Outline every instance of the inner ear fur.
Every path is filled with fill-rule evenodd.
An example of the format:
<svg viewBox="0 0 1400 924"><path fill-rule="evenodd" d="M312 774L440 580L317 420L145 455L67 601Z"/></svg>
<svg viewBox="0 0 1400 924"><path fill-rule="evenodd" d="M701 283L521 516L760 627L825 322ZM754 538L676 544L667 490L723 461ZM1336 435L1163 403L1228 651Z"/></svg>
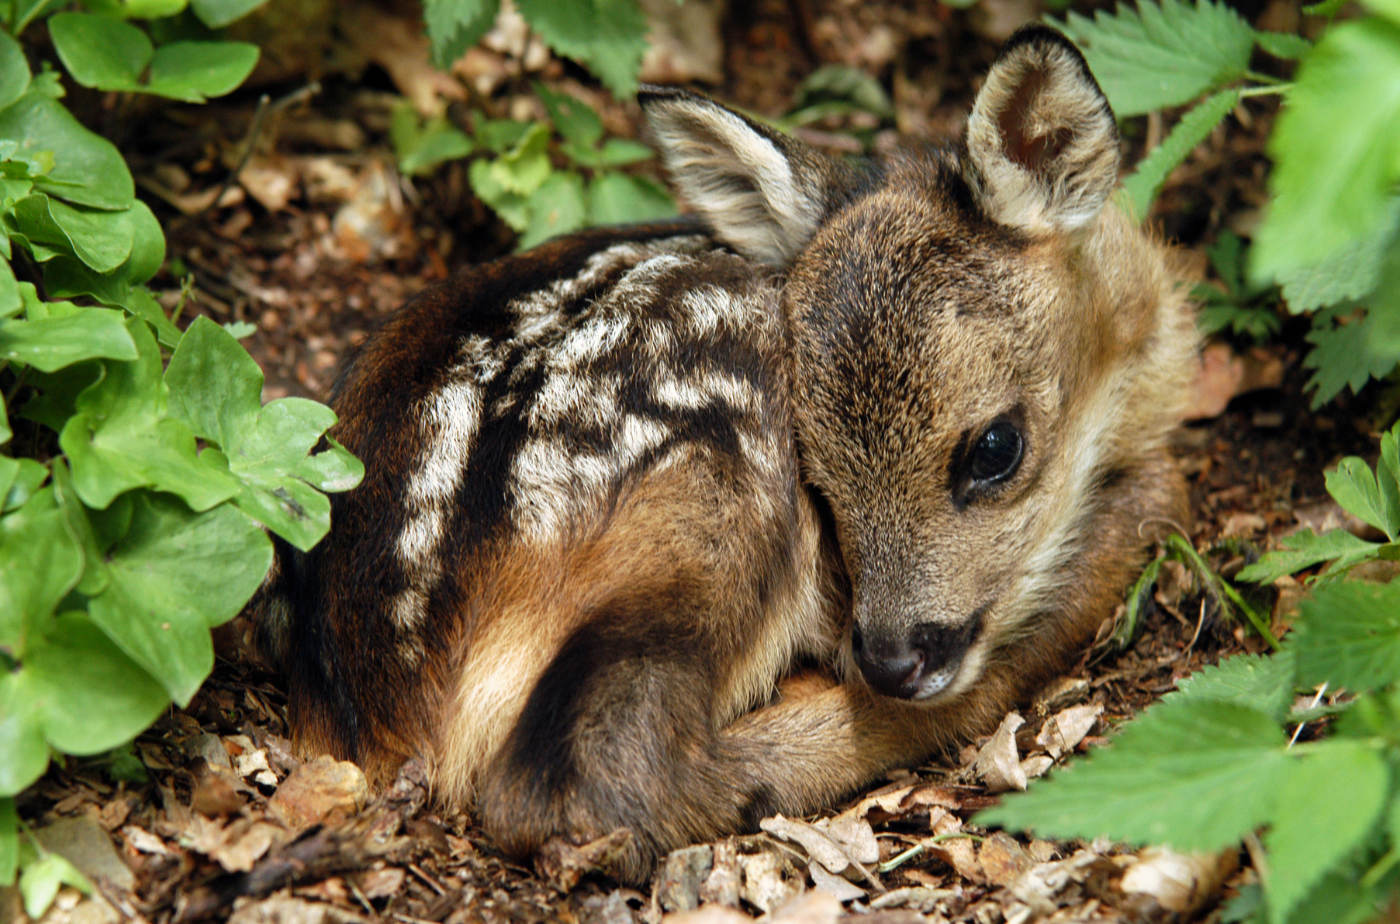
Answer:
<svg viewBox="0 0 1400 924"><path fill-rule="evenodd" d="M1097 217L1116 183L1119 169L1119 140L1115 118L1106 99L1078 50L1058 32L1042 26L1030 26L1017 31L1003 48L978 95L967 126L968 179L988 217L1004 225L1031 232L1070 231L1087 225Z"/></svg>
<svg viewBox="0 0 1400 924"><path fill-rule="evenodd" d="M675 186L704 217L718 238L746 257L772 265L786 265L805 247L828 210L846 169L797 140L770 129L701 96L681 90L647 86L638 95L652 134Z"/></svg>

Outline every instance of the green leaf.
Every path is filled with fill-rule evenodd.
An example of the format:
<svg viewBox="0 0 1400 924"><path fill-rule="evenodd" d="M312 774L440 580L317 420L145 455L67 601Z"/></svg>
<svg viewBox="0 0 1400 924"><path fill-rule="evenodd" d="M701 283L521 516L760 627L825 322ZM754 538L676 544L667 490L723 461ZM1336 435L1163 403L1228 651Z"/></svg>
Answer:
<svg viewBox="0 0 1400 924"><path fill-rule="evenodd" d="M18 283L8 260L0 260L0 319L11 317L19 313L23 309L23 304Z"/></svg>
<svg viewBox="0 0 1400 924"><path fill-rule="evenodd" d="M1234 842L1270 818L1278 785L1287 761L1282 731L1273 718L1254 709L1219 701L1181 699L1159 702L1130 723L1110 748L1095 751L1090 757L977 816L977 823L1034 829L1042 836L1095 838L1102 835L1138 843L1167 843L1181 851L1214 850Z"/></svg>
<svg viewBox="0 0 1400 924"><path fill-rule="evenodd" d="M32 641L40 635L60 602L79 580L82 568L82 552L76 540L69 532L63 512L55 506L51 489L33 495L23 507L0 518L0 644L18 658L25 659Z"/></svg>
<svg viewBox="0 0 1400 924"><path fill-rule="evenodd" d="M859 111L871 113L885 120L893 119L895 114L892 102L878 81L864 70L846 65L824 65L808 76L797 89L791 112L780 121L786 127L805 125L829 115Z"/></svg>
<svg viewBox="0 0 1400 924"><path fill-rule="evenodd" d="M169 43L157 49L150 65L148 81L145 86L136 88L149 93L193 103L203 103L207 98L223 96L240 86L256 65L259 55L259 48L251 43L223 41L210 42L183 41Z"/></svg>
<svg viewBox="0 0 1400 924"><path fill-rule="evenodd" d="M122 265L130 256L134 235L132 221L127 210L114 211L77 208L40 193L35 193L16 203L12 212L15 226L27 239L36 259L42 262L62 254L74 254L96 272L109 272Z"/></svg>
<svg viewBox="0 0 1400 924"><path fill-rule="evenodd" d="M1293 269L1317 264L1338 250L1374 234L1390 215L1390 200L1400 172L1400 32L1400 26L1375 18L1332 26L1304 60L1267 147L1276 164L1269 178L1273 201L1255 237L1251 270L1257 278L1274 278Z"/></svg>
<svg viewBox="0 0 1400 924"><path fill-rule="evenodd" d="M83 391L76 400L76 412L61 430L59 441L72 466L75 489L86 504L101 510L118 494L136 487L149 486L180 495L194 510L204 510L234 496L240 488L235 481L196 455L194 436L185 424L167 413L168 390L161 377L160 351L145 324L133 319L126 326L138 348L139 360L127 363L106 361L106 376Z"/></svg>
<svg viewBox="0 0 1400 924"><path fill-rule="evenodd" d="M676 213L674 202L664 188L649 179L610 172L597 175L588 187L587 212L589 225L598 225L648 221L670 216Z"/></svg>
<svg viewBox="0 0 1400 924"><path fill-rule="evenodd" d="M5 405L5 397L0 394L0 447L12 440L13 433L8 420L8 411ZM4 498L10 486L5 480L7 474L6 467L14 461L8 457L0 457L9 461L0 462L0 501Z"/></svg>
<svg viewBox="0 0 1400 924"><path fill-rule="evenodd" d="M1387 896L1383 889L1363 887L1349 877L1328 872L1312 890L1297 906L1289 919L1289 924L1358 924L1375 921L1378 909L1384 906Z"/></svg>
<svg viewBox="0 0 1400 924"><path fill-rule="evenodd" d="M1140 219L1146 216L1151 204L1167 177L1211 132L1239 101L1239 90L1225 90L1210 96L1186 113L1163 141L1139 163L1134 173L1123 181L1123 189L1132 206L1132 214Z"/></svg>
<svg viewBox="0 0 1400 924"><path fill-rule="evenodd" d="M1282 550L1268 553L1257 562L1242 569L1237 576L1238 580L1260 583L1271 583L1279 578L1323 562L1337 560L1328 573L1338 573L1359 563L1374 557L1381 546L1361 539L1341 529L1334 529L1321 536L1314 534L1311 529L1305 529L1281 539Z"/></svg>
<svg viewBox="0 0 1400 924"><path fill-rule="evenodd" d="M564 145L565 153L572 157L580 165L593 168L616 167L646 161L655 157L655 151L643 144L625 139L614 138L606 140L600 149L590 149L585 152L576 146Z"/></svg>
<svg viewBox="0 0 1400 924"><path fill-rule="evenodd" d="M1356 394L1372 379L1384 378L1400 361L1400 309L1375 306L1361 314L1351 314L1344 324L1334 322L1337 316L1334 312L1323 311L1314 316L1312 329L1304 338L1315 347L1304 358L1303 367L1315 370L1305 387L1314 391L1310 405L1316 410L1347 386ZM1387 291L1389 282L1382 282L1377 294ZM1388 297L1400 296L1400 291L1386 293Z"/></svg>
<svg viewBox="0 0 1400 924"><path fill-rule="evenodd" d="M618 97L630 97L635 93L642 58L647 48L647 22L636 0L573 0L565 4L554 0L517 0L517 8L529 24L553 50L582 64L595 75Z"/></svg>
<svg viewBox="0 0 1400 924"><path fill-rule="evenodd" d="M551 174L530 199L529 219L518 245L521 249L532 247L552 237L578 229L584 225L585 209L583 182L580 175L572 171L560 171Z"/></svg>
<svg viewBox="0 0 1400 924"><path fill-rule="evenodd" d="M36 321L12 320L0 321L0 359L18 361L50 373L82 360L101 357L131 361L137 358L135 343L126 329L121 311L85 307L73 313Z"/></svg>
<svg viewBox="0 0 1400 924"><path fill-rule="evenodd" d="M31 73L22 49L18 42L6 32L0 29L0 109L7 107L19 99L28 88L31 78ZM0 878L1 885L4 878Z"/></svg>
<svg viewBox="0 0 1400 924"><path fill-rule="evenodd" d="M537 127L537 123L503 119L491 119L479 122L476 137L478 142L484 147L497 154L505 153L517 145L533 130Z"/></svg>
<svg viewBox="0 0 1400 924"><path fill-rule="evenodd" d="M330 457L303 469L310 451L336 419L329 407L303 399L280 399L262 407L260 396L264 378L256 363L228 332L202 316L191 324L169 364L165 380L171 391L171 412L201 437L219 446L230 474L239 481L240 491L234 502L240 509L302 550L309 550L329 530L329 501L307 481L345 491L361 480L364 468L338 445L312 458Z"/></svg>
<svg viewBox="0 0 1400 924"><path fill-rule="evenodd" d="M464 157L473 150L472 140L442 116L423 122L410 102L404 99L394 106L391 121L391 136L401 171L411 175L426 175L442 163Z"/></svg>
<svg viewBox="0 0 1400 924"><path fill-rule="evenodd" d="M545 124L534 124L519 140L511 150L492 161L473 159L468 169L469 180L476 195L517 231L525 231L531 221L532 209L530 198L550 176L552 169L546 151L549 133Z"/></svg>
<svg viewBox="0 0 1400 924"><path fill-rule="evenodd" d="M1299 60L1312 49L1313 43L1300 35L1262 30L1256 30L1255 38L1260 48L1273 56L1287 60Z"/></svg>
<svg viewBox="0 0 1400 924"><path fill-rule="evenodd" d="M173 347L179 344L182 333L169 319L145 286L131 284L123 277L130 269L140 248L140 233L131 260L116 271L108 274L96 274L75 259L58 257L48 262L44 270L45 285L51 297L91 296L104 304L123 308L130 314L143 320L157 335L162 345Z"/></svg>
<svg viewBox="0 0 1400 924"><path fill-rule="evenodd" d="M1383 760L1369 742L1333 740L1322 742L1310 753L1289 761L1278 785L1278 807L1265 838L1270 872L1267 891L1270 920L1275 924L1284 924L1295 906L1372 828L1386 803L1389 775Z"/></svg>
<svg viewBox="0 0 1400 924"><path fill-rule="evenodd" d="M0 113L0 137L19 141L19 153L31 157L49 151L55 160L52 170L34 181L35 188L67 201L100 209L117 210L130 208L134 200L134 182L122 156L111 143L83 127L65 107L48 95L37 79L20 99Z"/></svg>
<svg viewBox="0 0 1400 924"><path fill-rule="evenodd" d="M500 8L500 0L425 0L424 18L432 49L433 60L437 67L446 69L479 41L495 22Z"/></svg>
<svg viewBox="0 0 1400 924"><path fill-rule="evenodd" d="M1141 0L1136 12L1120 3L1113 15L1098 11L1093 21L1071 12L1062 29L1080 48L1119 119L1185 103L1204 92L1217 89L1245 75L1256 32L1230 7L1207 0L1199 0L1195 6L1175 0Z"/></svg>
<svg viewBox="0 0 1400 924"><path fill-rule="evenodd" d="M12 0L10 6L13 11L10 15L11 33L16 36L21 34L28 25L37 17L59 2L59 0Z"/></svg>
<svg viewBox="0 0 1400 924"><path fill-rule="evenodd" d="M211 29L220 29L240 19L249 13L267 3L267 0L190 0L190 6L198 18Z"/></svg>
<svg viewBox="0 0 1400 924"><path fill-rule="evenodd" d="M0 512L9 512L25 505L49 477L49 469L44 465L31 458L9 459L8 465L13 466L11 475L5 479L9 482L5 493L0 495Z"/></svg>
<svg viewBox="0 0 1400 924"><path fill-rule="evenodd" d="M1388 521L1392 523L1400 522L1400 422L1389 431L1382 435L1376 474L1381 497L1381 504Z"/></svg>
<svg viewBox="0 0 1400 924"><path fill-rule="evenodd" d="M13 798L0 798L0 888L7 888L14 885L18 864L19 845L18 832L18 817Z"/></svg>
<svg viewBox="0 0 1400 924"><path fill-rule="evenodd" d="M1400 532L1400 509L1394 506L1394 495L1388 493L1383 497L1375 474L1362 458L1350 456L1341 460L1336 469L1325 473L1326 487L1330 495L1347 511L1383 532L1394 542Z"/></svg>
<svg viewBox="0 0 1400 924"><path fill-rule="evenodd" d="M68 860L56 853L46 852L33 862L25 863L19 877L19 888L23 897L26 914L33 920L41 919L52 903L62 885L69 885L86 893L92 892L92 886L86 879Z"/></svg>
<svg viewBox="0 0 1400 924"><path fill-rule="evenodd" d="M28 708L27 700L21 690L22 679L17 672L0 672L0 794L15 794L26 788L42 775L49 762L49 751L38 723Z"/></svg>
<svg viewBox="0 0 1400 924"><path fill-rule="evenodd" d="M1400 585L1342 581L1323 586L1300 604L1301 617L1290 642L1296 654L1299 682L1308 686L1327 682L1355 693L1376 689L1400 679Z"/></svg>
<svg viewBox="0 0 1400 924"><path fill-rule="evenodd" d="M84 86L108 91L136 89L142 72L150 62L154 51L151 41L142 30L118 17L87 13L63 12L48 18L48 28L57 53L74 80Z"/></svg>
<svg viewBox="0 0 1400 924"><path fill-rule="evenodd" d="M208 629L234 617L258 587L271 564L272 546L265 533L243 514L225 504L197 515L167 495L141 492L135 496L129 530L105 555L109 582L103 592L89 600L90 616L121 649L160 682L179 705L186 705L213 666L213 650Z"/></svg>
<svg viewBox="0 0 1400 924"><path fill-rule="evenodd" d="M1215 665L1208 666L1178 682L1177 690L1166 695L1163 700L1218 700L1248 707L1264 713L1281 722L1287 714L1293 699L1295 666L1292 651L1284 651L1271 656L1243 654L1225 658Z"/></svg>
<svg viewBox="0 0 1400 924"><path fill-rule="evenodd" d="M1388 245L1393 247L1400 224L1400 198L1392 197L1387 207L1387 214L1374 233L1334 251L1317 263L1287 268L1277 274L1289 311L1295 314L1361 299L1377 289L1386 257Z"/></svg>
<svg viewBox="0 0 1400 924"><path fill-rule="evenodd" d="M534 90L544 105L552 122L565 140L584 147L592 147L603 137L603 124L597 113L585 103L566 94L551 90L541 82L534 82Z"/></svg>

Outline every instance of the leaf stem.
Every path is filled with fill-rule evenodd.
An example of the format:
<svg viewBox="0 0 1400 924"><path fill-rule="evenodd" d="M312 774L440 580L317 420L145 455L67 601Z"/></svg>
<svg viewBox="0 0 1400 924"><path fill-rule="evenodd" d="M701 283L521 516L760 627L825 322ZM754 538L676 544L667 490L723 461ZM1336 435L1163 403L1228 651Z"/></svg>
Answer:
<svg viewBox="0 0 1400 924"><path fill-rule="evenodd" d="M1245 72L1245 77L1258 83L1281 87L1291 85L1291 82L1274 76L1249 70Z"/></svg>
<svg viewBox="0 0 1400 924"><path fill-rule="evenodd" d="M918 844L900 853L877 866L876 870L880 873L886 873L921 855L929 847L945 841L956 839L969 839L980 843L984 838L967 832L951 832L924 839Z"/></svg>
<svg viewBox="0 0 1400 924"><path fill-rule="evenodd" d="M1293 87L1293 83L1282 83L1276 82L1271 85L1246 88L1237 91L1240 98L1287 93Z"/></svg>
<svg viewBox="0 0 1400 924"><path fill-rule="evenodd" d="M1400 860L1400 847L1393 847L1364 873L1359 882L1362 887L1366 889L1374 888L1381 878L1393 868Z"/></svg>

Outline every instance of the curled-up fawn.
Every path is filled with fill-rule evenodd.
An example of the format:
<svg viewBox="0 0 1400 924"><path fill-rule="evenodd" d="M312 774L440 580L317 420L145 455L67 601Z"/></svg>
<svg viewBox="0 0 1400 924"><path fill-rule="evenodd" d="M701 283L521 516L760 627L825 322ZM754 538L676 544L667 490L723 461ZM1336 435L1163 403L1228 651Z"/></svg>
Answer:
<svg viewBox="0 0 1400 924"><path fill-rule="evenodd" d="M1166 450L1196 349L1192 309L1169 273L1164 249L1106 203L1120 168L1115 117L1077 51L1056 32L1032 26L1009 40L976 99L964 142L858 163L833 159L708 100L682 91L645 88L640 101L671 176L699 219L583 232L477 268L427 290L394 315L348 364L335 391L336 437L366 463L361 487L333 498L332 533L308 555L283 548L259 602L261 635L288 675L293 724L303 746L354 759L381 782L412 756L426 760L441 800L471 806L504 849L524 855L556 835L582 843L624 826L634 834L615 872L638 881L673 847L750 828L769 813L804 814L833 802L883 773L992 728L1008 708L1068 666L1119 600L1146 548L1144 524L1180 515L1184 485ZM780 679L814 663L835 679L806 695L776 696Z"/></svg>

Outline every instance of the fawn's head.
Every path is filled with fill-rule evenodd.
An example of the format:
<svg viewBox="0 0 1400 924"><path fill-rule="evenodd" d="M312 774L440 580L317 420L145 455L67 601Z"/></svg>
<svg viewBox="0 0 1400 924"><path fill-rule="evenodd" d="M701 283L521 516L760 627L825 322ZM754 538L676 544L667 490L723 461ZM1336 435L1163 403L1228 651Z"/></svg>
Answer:
<svg viewBox="0 0 1400 924"><path fill-rule="evenodd" d="M1195 337L1155 244L1105 203L1118 178L1119 154L1115 117L1077 50L1052 30L1033 26L1012 37L984 82L959 147L906 152L865 166L842 164L699 97L653 90L642 101L674 180L723 241L754 260L785 270L794 418L806 478L828 502L853 592L852 654L872 687L888 695L934 703L973 685L999 646L1028 632L1033 617L1053 611L1101 509L1142 459L1159 452L1176 415L1180 380Z"/></svg>

